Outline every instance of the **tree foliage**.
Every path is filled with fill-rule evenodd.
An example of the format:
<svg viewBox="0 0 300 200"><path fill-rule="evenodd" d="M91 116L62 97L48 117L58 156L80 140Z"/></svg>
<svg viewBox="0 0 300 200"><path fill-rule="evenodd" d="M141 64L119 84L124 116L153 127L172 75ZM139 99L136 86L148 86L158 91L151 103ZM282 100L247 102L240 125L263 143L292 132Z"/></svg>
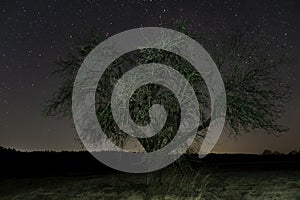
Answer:
<svg viewBox="0 0 300 200"><path fill-rule="evenodd" d="M289 88L278 78L277 69L288 61L284 57L272 58L262 42L257 35L251 33L236 31L223 38L216 46L216 42L207 39L204 34L187 29L182 23L176 23L175 29L188 35L196 40L206 48L219 68L226 88L227 101L226 130L229 134L236 135L258 129L262 129L272 134L277 134L287 131L286 127L281 126L278 122L284 110L284 106L289 96ZM205 84L200 75L187 61L176 55L167 51L150 49L141 49L126 54L114 61L104 73L99 82L96 95L96 107L98 119L102 129L111 138L121 147L129 136L121 131L114 121L111 113L110 104L111 92L118 79L127 71L141 64L157 62L170 66L179 71L190 83L194 89L199 103L201 115L201 123L196 140L201 140L205 134L203 130L207 128L211 119L209 115L210 106L209 95ZM162 104L168 113L168 118L166 124L161 132L155 136L145 139L138 139L146 151L153 151L166 145L171 140L179 125L180 117L180 108L174 94L167 89L158 85L148 84L138 89L130 99L130 115L136 123L142 125L149 123L148 109L154 104ZM45 105L44 113L48 116L65 117L71 117L72 90L77 71L87 54L105 38L98 34L92 34L92 36L78 45L77 53L72 53L68 57L57 62L58 68L54 73L60 75L64 81L61 87Z"/></svg>

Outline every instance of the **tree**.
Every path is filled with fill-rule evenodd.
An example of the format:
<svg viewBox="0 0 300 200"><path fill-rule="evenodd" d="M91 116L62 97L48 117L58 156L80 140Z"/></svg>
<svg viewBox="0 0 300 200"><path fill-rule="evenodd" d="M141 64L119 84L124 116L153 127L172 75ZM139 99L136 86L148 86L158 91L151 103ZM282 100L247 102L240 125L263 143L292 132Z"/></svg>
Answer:
<svg viewBox="0 0 300 200"><path fill-rule="evenodd" d="M208 39L203 34L188 29L180 22L175 23L175 29L193 38L201 43L211 55L221 72L226 89L227 103L227 111L225 131L230 134L237 135L261 128L271 134L280 134L288 129L277 123L284 110L284 106L289 96L289 88L280 80L276 74L278 68L287 62L284 54L280 57L275 58L271 57L263 42L261 35L245 31L235 31L216 44ZM210 105L208 92L200 75L187 61L172 53L163 50L145 49L140 49L122 56L112 63L100 79L96 95L96 108L98 120L102 129L117 145L122 146L129 136L121 131L114 121L111 111L110 104L112 90L118 79L127 71L141 64L156 62L171 66L185 76L194 89L199 103L200 117L202 123L199 127L195 142L202 140L205 135L205 130L208 126L211 119L209 115ZM136 123L142 125L149 123L148 111L152 104L163 104L169 115L166 124L160 133L150 138L138 139L147 152L162 148L172 139L180 122L180 108L174 94L167 89L158 85L148 84L138 89L131 98L130 105L130 115ZM104 39L100 34L94 33L89 39L80 43L76 52L71 53L68 57L57 62L59 68L54 72L61 76L64 81L61 87L46 104L44 112L47 116L72 117L71 109L73 84L77 71L87 54ZM190 153L197 152L197 149L189 149Z"/></svg>

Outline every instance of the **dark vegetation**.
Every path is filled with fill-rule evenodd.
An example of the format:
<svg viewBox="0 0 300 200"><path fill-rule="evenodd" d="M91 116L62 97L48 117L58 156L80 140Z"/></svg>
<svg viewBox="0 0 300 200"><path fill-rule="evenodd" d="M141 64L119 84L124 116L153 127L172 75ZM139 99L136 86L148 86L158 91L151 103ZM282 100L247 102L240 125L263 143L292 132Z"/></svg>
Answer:
<svg viewBox="0 0 300 200"><path fill-rule="evenodd" d="M122 173L104 165L95 159L91 154L86 151L75 152L69 151L56 152L52 151L21 152L14 149L9 149L0 147L1 171L0 177L21 177L44 176L78 176L115 174ZM194 170L204 168L214 169L219 168L235 168L239 170L259 170L263 169L278 170L282 169L295 170L300 169L300 151L293 151L288 154L272 153L267 155L265 150L261 155L251 154L210 154L203 159L198 159L196 155L184 155L175 163L163 170L171 169L183 160L186 162L187 158ZM101 152L113 155L114 152Z"/></svg>

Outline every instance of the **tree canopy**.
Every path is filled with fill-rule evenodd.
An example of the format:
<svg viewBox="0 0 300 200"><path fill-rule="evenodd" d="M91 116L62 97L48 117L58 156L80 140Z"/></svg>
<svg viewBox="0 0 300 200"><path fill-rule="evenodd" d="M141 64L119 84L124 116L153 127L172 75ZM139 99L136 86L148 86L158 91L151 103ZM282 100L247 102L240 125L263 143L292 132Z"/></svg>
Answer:
<svg viewBox="0 0 300 200"><path fill-rule="evenodd" d="M227 109L225 131L230 134L237 135L261 128L271 134L280 134L288 129L278 123L290 93L288 86L281 81L277 73L278 68L287 62L284 56L273 58L263 43L256 34L243 31L235 31L217 42L208 39L200 32L189 30L181 22L177 22L174 29L191 37L203 45L210 54L218 67L223 79L226 90L227 102ZM114 121L110 106L112 90L118 79L127 71L141 64L152 63L161 63L171 67L180 72L190 83L194 88L199 104L201 124L198 129L198 134L195 140L200 140L206 135L204 130L208 127L210 120L210 104L208 91L204 82L200 75L188 62L177 55L166 51L153 49L141 49L126 54L114 61L104 73L99 82L96 95L96 108L98 120L103 131L121 147L129 136L121 131ZM153 151L161 148L169 142L178 128L180 119L180 107L173 93L163 86L148 84L138 89L130 99L130 113L133 120L140 125L145 125L149 123L149 108L154 104L162 104L168 113L167 121L160 133L150 138L138 139L146 151ZM88 39L79 43L76 52L70 53L68 57L57 62L58 68L54 73L62 76L63 82L61 86L46 103L44 111L46 116L67 117L72 117L72 92L74 80L83 60L95 46L105 39L100 33L93 33Z"/></svg>

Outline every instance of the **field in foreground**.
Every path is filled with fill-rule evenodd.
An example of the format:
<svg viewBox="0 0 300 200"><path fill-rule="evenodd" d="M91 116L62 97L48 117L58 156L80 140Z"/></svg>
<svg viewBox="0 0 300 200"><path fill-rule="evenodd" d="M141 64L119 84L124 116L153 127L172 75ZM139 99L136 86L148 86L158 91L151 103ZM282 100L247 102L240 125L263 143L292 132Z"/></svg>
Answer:
<svg viewBox="0 0 300 200"><path fill-rule="evenodd" d="M180 199L221 199L227 200L254 199L261 200L265 199L292 200L300 200L300 170L283 170L261 169L259 170L251 168L239 169L231 169L227 167L226 169L202 169L197 172L194 171L183 176L178 173L170 172L173 170L166 170L156 175L155 183L146 184L146 174L125 174L127 173L93 175L85 176L70 176L72 177L61 176L21 178L2 178L0 184L0 199L7 200L24 200L35 199L39 200L48 199L73 199L77 200L96 199Z"/></svg>
<svg viewBox="0 0 300 200"><path fill-rule="evenodd" d="M175 199L232 200L300 200L300 154L290 155L258 155L236 154L209 154L203 159L199 160L197 155L184 155L175 163L157 172L148 174L134 174L122 173L112 169L100 163L87 152L21 152L9 149L0 149L0 200L69 200L84 200L95 199L114 200L125 199L136 200ZM116 152L104 152L110 156L114 156ZM186 167L180 168L185 163L192 169Z"/></svg>

